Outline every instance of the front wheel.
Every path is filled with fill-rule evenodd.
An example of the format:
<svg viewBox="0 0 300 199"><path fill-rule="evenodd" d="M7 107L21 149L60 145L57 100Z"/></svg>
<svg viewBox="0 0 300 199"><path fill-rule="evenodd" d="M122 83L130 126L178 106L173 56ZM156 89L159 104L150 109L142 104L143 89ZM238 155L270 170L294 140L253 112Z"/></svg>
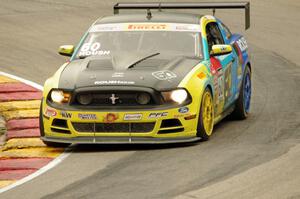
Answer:
<svg viewBox="0 0 300 199"><path fill-rule="evenodd" d="M206 88L203 95L201 104L200 109L199 117L198 117L197 136L199 137L203 140L205 141L209 139L210 135L212 134L214 123L214 111L213 100L211 92L209 88Z"/></svg>
<svg viewBox="0 0 300 199"><path fill-rule="evenodd" d="M251 75L250 68L247 66L245 69L245 71L242 83L240 90L239 96L237 100L235 105L235 109L233 113L232 114L234 117L235 118L240 120L245 119L246 119L250 111L251 93Z"/></svg>

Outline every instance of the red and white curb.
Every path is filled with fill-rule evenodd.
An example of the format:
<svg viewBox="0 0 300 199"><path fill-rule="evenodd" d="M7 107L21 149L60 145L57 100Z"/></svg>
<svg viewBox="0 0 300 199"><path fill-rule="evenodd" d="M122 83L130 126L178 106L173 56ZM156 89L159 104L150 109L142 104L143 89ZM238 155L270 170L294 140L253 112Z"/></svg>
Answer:
<svg viewBox="0 0 300 199"><path fill-rule="evenodd" d="M31 180L54 167L66 158L71 153L65 149L61 149L46 147L39 138L38 113L39 105L41 96L42 86L30 81L4 72L0 72L0 114L6 119L7 141L0 149L0 194Z"/></svg>

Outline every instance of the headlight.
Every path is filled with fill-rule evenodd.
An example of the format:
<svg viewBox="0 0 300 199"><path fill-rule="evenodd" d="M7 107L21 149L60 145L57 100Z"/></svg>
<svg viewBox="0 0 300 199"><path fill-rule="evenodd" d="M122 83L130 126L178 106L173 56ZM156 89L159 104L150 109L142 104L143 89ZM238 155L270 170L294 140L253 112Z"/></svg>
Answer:
<svg viewBox="0 0 300 199"><path fill-rule="evenodd" d="M188 95L187 96L187 92L185 90L181 89L182 90L176 90L172 91L171 96L170 96L172 100L180 104L186 100Z"/></svg>
<svg viewBox="0 0 300 199"><path fill-rule="evenodd" d="M163 97L166 102L175 102L179 104L181 104L187 100L188 98L188 94L186 90L184 89L179 89L175 90L166 92L162 92Z"/></svg>
<svg viewBox="0 0 300 199"><path fill-rule="evenodd" d="M70 93L65 92L60 90L52 90L51 93L51 100L56 103L68 103L70 100L70 95L71 97Z"/></svg>

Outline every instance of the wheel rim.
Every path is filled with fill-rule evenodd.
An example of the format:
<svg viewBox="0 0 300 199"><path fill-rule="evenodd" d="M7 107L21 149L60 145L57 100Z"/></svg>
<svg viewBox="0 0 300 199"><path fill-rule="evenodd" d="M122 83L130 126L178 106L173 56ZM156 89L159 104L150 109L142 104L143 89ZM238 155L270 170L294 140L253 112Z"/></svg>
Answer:
<svg viewBox="0 0 300 199"><path fill-rule="evenodd" d="M210 92L207 91L204 96L203 100L203 104L202 106L203 110L202 112L203 124L205 131L207 135L211 135L213 127L213 108L212 97L210 93Z"/></svg>
<svg viewBox="0 0 300 199"><path fill-rule="evenodd" d="M249 72L247 73L246 74L246 75L244 83L244 108L246 113L249 113L250 108L251 94L251 83L250 76Z"/></svg>

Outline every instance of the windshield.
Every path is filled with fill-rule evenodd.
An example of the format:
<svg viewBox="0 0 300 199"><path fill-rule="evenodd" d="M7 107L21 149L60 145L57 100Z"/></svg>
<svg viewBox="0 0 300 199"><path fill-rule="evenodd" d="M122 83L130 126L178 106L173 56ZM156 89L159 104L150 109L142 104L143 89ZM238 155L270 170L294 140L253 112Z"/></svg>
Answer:
<svg viewBox="0 0 300 199"><path fill-rule="evenodd" d="M189 24L153 24L148 23L144 24L106 24L96 25L92 27L76 53L75 58L83 58L94 55L105 56L109 56L117 54L121 52L134 53L152 52L157 53L178 56L188 56L197 57L201 56L200 45L200 32L197 25Z"/></svg>

